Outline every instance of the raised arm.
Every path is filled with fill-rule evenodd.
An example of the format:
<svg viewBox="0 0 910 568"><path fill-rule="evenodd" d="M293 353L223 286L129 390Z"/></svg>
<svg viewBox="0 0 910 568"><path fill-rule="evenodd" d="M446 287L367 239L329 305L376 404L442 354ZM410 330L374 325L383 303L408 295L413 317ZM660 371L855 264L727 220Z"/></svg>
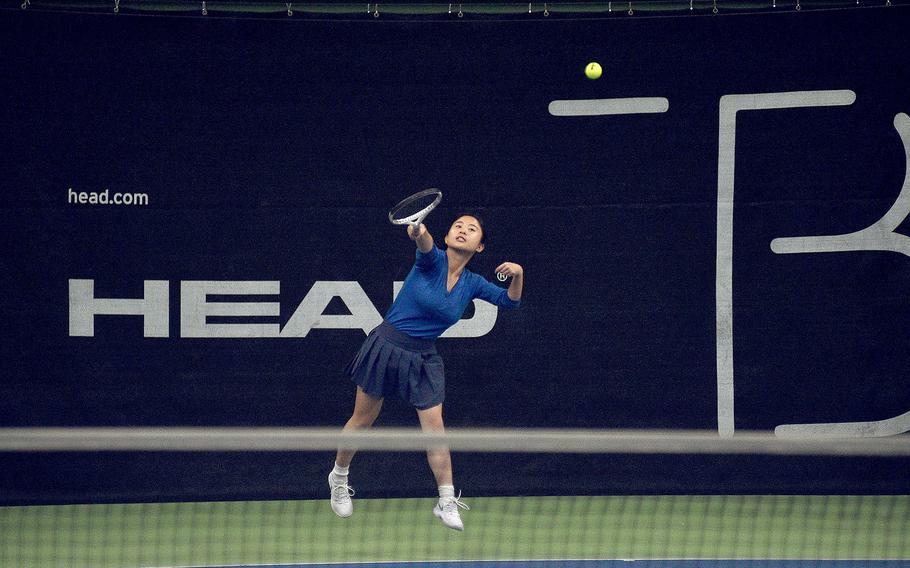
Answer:
<svg viewBox="0 0 910 568"><path fill-rule="evenodd" d="M503 262L495 271L513 278L508 289L507 294L510 299L518 302L521 298L523 290L523 267L513 262Z"/></svg>
<svg viewBox="0 0 910 568"><path fill-rule="evenodd" d="M421 223L416 231L414 230L413 225L408 225L407 228L408 236L415 241L418 249L423 253L427 253L433 248L434 244L433 238L426 228L424 224Z"/></svg>

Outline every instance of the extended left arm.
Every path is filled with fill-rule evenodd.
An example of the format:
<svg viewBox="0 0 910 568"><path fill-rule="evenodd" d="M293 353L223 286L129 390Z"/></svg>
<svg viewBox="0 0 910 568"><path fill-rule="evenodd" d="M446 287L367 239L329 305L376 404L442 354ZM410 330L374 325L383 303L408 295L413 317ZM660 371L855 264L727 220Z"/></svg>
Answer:
<svg viewBox="0 0 910 568"><path fill-rule="evenodd" d="M523 268L518 264L510 262L503 262L495 271L506 276L511 276L512 280L508 289L507 294L510 299L517 302L521 299L523 288Z"/></svg>

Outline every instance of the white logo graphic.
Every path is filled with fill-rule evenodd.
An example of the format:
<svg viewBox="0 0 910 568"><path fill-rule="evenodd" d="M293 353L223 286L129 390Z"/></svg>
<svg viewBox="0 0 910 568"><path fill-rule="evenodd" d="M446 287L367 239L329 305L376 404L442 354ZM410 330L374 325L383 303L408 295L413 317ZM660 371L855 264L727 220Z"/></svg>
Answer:
<svg viewBox="0 0 910 568"><path fill-rule="evenodd" d="M283 328L277 323L209 323L208 316L275 318L280 317L280 302L208 301L210 295L232 295L279 296L280 281L180 281L180 336L188 338L271 338L306 337L311 329L360 329L366 334L382 321L381 316L357 281L316 281ZM104 315L143 316L143 337L169 337L169 281L144 280L144 297L139 299L95 298L94 280L69 279L69 336L93 337L95 316ZM461 319L440 337L453 338L479 337L489 333L495 324L498 312L496 307L480 300L474 300L474 316L468 319ZM350 310L350 315L324 315L325 309L336 296ZM404 282L393 283L393 298L397 296Z"/></svg>
<svg viewBox="0 0 910 568"><path fill-rule="evenodd" d="M716 336L718 429L721 436L730 437L734 432L733 311L732 297L734 176L735 170L736 115L738 111L850 105L856 100L855 92L848 90L835 90L727 95L721 97L719 107L718 171L716 275ZM893 206L876 224L856 232L842 235L779 238L772 241L771 248L775 253L782 254L856 251L891 251L910 256L910 237L894 232L910 213L910 117L902 113L895 116L894 125L901 138L907 158L907 171L902 191ZM780 437L828 436L847 437L890 436L910 431L910 411L892 418L867 422L780 425L774 431ZM668 99L658 98L614 99L552 101L548 111L554 116L599 116L666 112L669 107Z"/></svg>

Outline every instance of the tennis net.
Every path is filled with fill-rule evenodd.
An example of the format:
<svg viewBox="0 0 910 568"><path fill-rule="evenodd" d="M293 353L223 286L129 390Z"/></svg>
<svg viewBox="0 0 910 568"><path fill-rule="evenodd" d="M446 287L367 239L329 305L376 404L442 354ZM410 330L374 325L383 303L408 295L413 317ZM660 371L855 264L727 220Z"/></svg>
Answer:
<svg viewBox="0 0 910 568"><path fill-rule="evenodd" d="M541 568L611 566L632 559L663 568L690 561L702 566L724 566L748 560L758 566L898 566L910 566L909 436L869 439L785 439L758 433L740 433L729 439L708 432L452 430L442 436L384 428L351 435L323 429L241 429L147 428L143 429L0 429L0 448L5 488L0 509L0 566L128 567L293 565L446 562L445 566L533 566ZM465 532L450 531L434 518L435 486L422 450L443 444L453 449L456 486L472 509L463 512ZM326 478L338 445L360 447L349 477L355 489L353 517L341 519L329 508Z"/></svg>

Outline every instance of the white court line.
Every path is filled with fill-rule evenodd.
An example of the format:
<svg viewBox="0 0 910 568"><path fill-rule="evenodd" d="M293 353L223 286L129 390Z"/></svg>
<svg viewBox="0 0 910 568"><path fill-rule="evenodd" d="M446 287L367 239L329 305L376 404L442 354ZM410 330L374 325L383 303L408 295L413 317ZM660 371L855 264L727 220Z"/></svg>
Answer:
<svg viewBox="0 0 910 568"><path fill-rule="evenodd" d="M622 562L626 563L645 562L714 562L718 563L739 562L760 562L770 565L774 563L794 563L798 566L806 565L819 568L818 563L834 563L846 567L858 562L874 562L889 566L904 566L908 559L842 558L793 558L781 557L769 558L765 557L747 558L686 558L660 557L658 558L620 559L589 559L585 558L549 559L497 559L457 560L392 560L370 561L350 561L254 564L199 565L181 566L161 566L152 568L232 568L255 567L285 567L363 565L417 564L476 563L514 563L587 562Z"/></svg>

